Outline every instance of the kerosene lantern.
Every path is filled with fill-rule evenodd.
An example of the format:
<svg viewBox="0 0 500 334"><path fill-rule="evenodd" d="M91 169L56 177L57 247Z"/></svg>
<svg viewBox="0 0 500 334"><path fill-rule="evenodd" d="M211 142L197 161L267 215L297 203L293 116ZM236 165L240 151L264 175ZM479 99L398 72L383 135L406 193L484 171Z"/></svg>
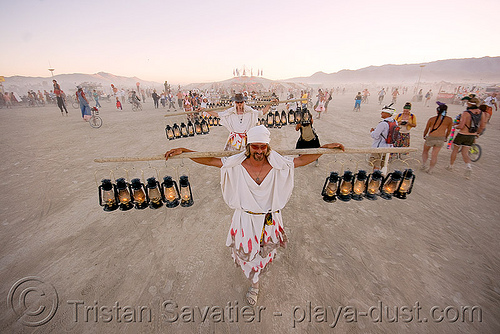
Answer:
<svg viewBox="0 0 500 334"><path fill-rule="evenodd" d="M216 117L216 120L217 126L222 126L222 124L220 122L220 118L218 117Z"/></svg>
<svg viewBox="0 0 500 334"><path fill-rule="evenodd" d="M266 121L266 127L271 128L274 126L274 115L270 110L267 114Z"/></svg>
<svg viewBox="0 0 500 334"><path fill-rule="evenodd" d="M145 187L144 185L139 178L135 178L131 180L131 191L133 199L134 204L136 209L143 209L147 208L149 203L148 199L146 195Z"/></svg>
<svg viewBox="0 0 500 334"><path fill-rule="evenodd" d="M147 179L147 185L146 187L147 195L149 199L150 203L149 202L149 207L153 209L157 209L161 207L163 205L161 191L160 192L159 182L154 178L156 177L151 177Z"/></svg>
<svg viewBox="0 0 500 334"><path fill-rule="evenodd" d="M352 199L359 201L361 201L366 193L367 185L367 176L366 171L362 170L360 170L355 174L354 179L354 181L352 193Z"/></svg>
<svg viewBox="0 0 500 334"><path fill-rule="evenodd" d="M323 200L326 202L335 202L336 200L337 193L339 181L340 177L339 179L338 173L334 172L331 172L329 176L329 177L326 178L323 188L322 192Z"/></svg>
<svg viewBox="0 0 500 334"><path fill-rule="evenodd" d="M210 127L214 126L214 119L211 115L208 120L208 124Z"/></svg>
<svg viewBox="0 0 500 334"><path fill-rule="evenodd" d="M394 195L398 198L401 199L406 199L407 195L410 194L414 183L415 178L415 174L414 174L412 169L406 169L403 173L402 180L399 186Z"/></svg>
<svg viewBox="0 0 500 334"><path fill-rule="evenodd" d="M181 138L181 134L180 127L176 124L178 123L174 123L173 127L172 130L173 128L174 137L177 138Z"/></svg>
<svg viewBox="0 0 500 334"><path fill-rule="evenodd" d="M188 176L184 175L182 176L181 176L179 181L180 191L180 201L181 199L180 205L183 207L189 207L193 205L194 201L193 202L191 187L188 178Z"/></svg>
<svg viewBox="0 0 500 334"><path fill-rule="evenodd" d="M120 178L116 180L116 185L117 193L119 204L119 209L123 211L131 210L129 209L133 208L133 201L131 195L130 185L124 178Z"/></svg>
<svg viewBox="0 0 500 334"><path fill-rule="evenodd" d="M173 130L171 126L169 125L167 125L165 129L167 138L170 140L171 140L175 139Z"/></svg>
<svg viewBox="0 0 500 334"><path fill-rule="evenodd" d="M280 114L278 110L276 110L274 114L274 123L275 127L281 128L281 118Z"/></svg>
<svg viewBox="0 0 500 334"><path fill-rule="evenodd" d="M370 200L376 200L378 195L379 197L380 195L380 190L383 179L383 176L380 170L376 170L371 174L369 175L367 185L366 198Z"/></svg>
<svg viewBox="0 0 500 334"><path fill-rule="evenodd" d="M338 192L338 196L341 201L347 202L351 200L351 194L353 187L353 183L354 179L353 175L351 171L345 171L341 179L339 188Z"/></svg>
<svg viewBox="0 0 500 334"><path fill-rule="evenodd" d="M287 124L287 118L286 114L284 110L282 110L281 115L281 123L283 126Z"/></svg>
<svg viewBox="0 0 500 334"><path fill-rule="evenodd" d="M201 124L198 119L196 119L194 125L195 132L197 135L201 135L202 133L202 129Z"/></svg>
<svg viewBox="0 0 500 334"><path fill-rule="evenodd" d="M288 114L288 124L294 124L295 122L295 113L291 108Z"/></svg>
<svg viewBox="0 0 500 334"><path fill-rule="evenodd" d="M180 129L180 130L182 137L188 137L188 133L186 124L183 122L181 122Z"/></svg>
<svg viewBox="0 0 500 334"><path fill-rule="evenodd" d="M190 119L187 124L187 131L189 136L193 136L195 135L195 131L193 123L192 123Z"/></svg>
<svg viewBox="0 0 500 334"><path fill-rule="evenodd" d="M172 178L171 176L165 176L161 185L162 185L163 199L165 203L165 205L169 208L173 208L179 205L179 198L180 200L179 190L177 184Z"/></svg>
<svg viewBox="0 0 500 334"><path fill-rule="evenodd" d="M303 125L307 125L311 124L311 122L312 116L308 110L304 108L302 112L302 120L301 124Z"/></svg>
<svg viewBox="0 0 500 334"><path fill-rule="evenodd" d="M204 118L201 123L202 134L208 134L209 132L209 128L208 123Z"/></svg>
<svg viewBox="0 0 500 334"><path fill-rule="evenodd" d="M99 205L102 206L104 211L113 211L118 209L118 204L116 188L112 183L110 179L103 179L100 186L98 187L99 195Z"/></svg>
<svg viewBox="0 0 500 334"><path fill-rule="evenodd" d="M402 173L398 170L396 170L393 172L388 174L385 178L383 184L381 188L381 197L388 200L393 198L392 197L392 196L398 188L402 177Z"/></svg>
<svg viewBox="0 0 500 334"><path fill-rule="evenodd" d="M302 122L302 112L300 107L297 107L296 111L295 112L295 120L296 124L301 124Z"/></svg>

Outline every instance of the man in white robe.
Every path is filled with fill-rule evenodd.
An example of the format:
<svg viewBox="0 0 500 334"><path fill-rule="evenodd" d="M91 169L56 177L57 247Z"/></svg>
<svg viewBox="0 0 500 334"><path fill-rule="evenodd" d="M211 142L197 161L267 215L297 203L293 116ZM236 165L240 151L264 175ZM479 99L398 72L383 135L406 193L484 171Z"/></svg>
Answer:
<svg viewBox="0 0 500 334"><path fill-rule="evenodd" d="M294 184L294 168L306 165L319 158L321 154L307 154L294 158L284 157L269 148L270 132L261 124L248 130L248 143L245 151L227 158L192 158L191 160L202 164L221 168L221 187L224 200L229 207L235 210L233 216L226 243L231 250L235 263L240 266L247 278L251 280L251 286L246 295L247 300L250 305L256 305L259 289L259 281L260 275L273 260L279 246L286 247L287 238L284 230L281 211L290 198ZM171 156L194 151L184 148L176 148L165 153L166 160ZM337 148L344 149L343 144L333 143L321 146L325 148Z"/></svg>
<svg viewBox="0 0 500 334"><path fill-rule="evenodd" d="M220 118L220 124L226 128L227 128L230 133L227 140L224 150L227 151L240 151L246 148L247 131L251 128L257 125L259 118L262 118L270 109L270 105L266 106L263 110L257 110L245 105L245 98L242 93L237 93L233 99L235 106L221 112L210 111L209 109L203 110L213 116Z"/></svg>

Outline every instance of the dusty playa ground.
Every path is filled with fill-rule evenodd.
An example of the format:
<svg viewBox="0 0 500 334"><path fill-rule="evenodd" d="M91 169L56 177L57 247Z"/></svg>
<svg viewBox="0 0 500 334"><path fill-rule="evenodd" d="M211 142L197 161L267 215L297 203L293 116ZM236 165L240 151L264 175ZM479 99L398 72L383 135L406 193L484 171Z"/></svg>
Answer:
<svg viewBox="0 0 500 334"><path fill-rule="evenodd" d="M169 141L165 139L166 109L153 109L150 99L141 112L132 112L129 104L120 112L109 102L100 109L104 124L100 129L93 129L81 119L79 110L71 109L69 117L62 117L57 107L0 109L1 171L0 297L0 333L265 333L405 333L499 333L500 327L499 164L500 116L495 114L480 141L484 155L475 163L471 180L464 179L465 168L459 156L455 173L445 170L451 151L443 148L434 175L420 172L416 160L406 161L417 173L414 189L408 199L326 203L320 195L325 177L332 171L368 169L364 155L330 155L321 157L319 167L311 165L297 169L294 192L283 212L285 226L290 240L289 247L281 250L261 282L261 292L256 310L248 308L243 297L249 284L240 270L234 266L225 242L232 213L221 197L219 170L195 164L189 160L100 164L93 162L94 158L161 154L170 148L181 146L199 150L222 150L228 132L220 126L207 135ZM96 179L126 177L130 177L171 176L189 175L196 203L190 208L104 212L98 204ZM357 113L352 112L355 91L332 99L328 112L314 123L322 143L341 142L347 147L366 148L371 145L369 130L380 118L376 96ZM418 126L412 132L412 146L419 149L409 157L420 160L424 125L436 108L414 103ZM291 126L272 130L272 147L293 149L298 135ZM448 115L455 116L463 107L451 105ZM402 95L397 103L398 111L410 97ZM407 167L403 162L395 162L390 169Z"/></svg>

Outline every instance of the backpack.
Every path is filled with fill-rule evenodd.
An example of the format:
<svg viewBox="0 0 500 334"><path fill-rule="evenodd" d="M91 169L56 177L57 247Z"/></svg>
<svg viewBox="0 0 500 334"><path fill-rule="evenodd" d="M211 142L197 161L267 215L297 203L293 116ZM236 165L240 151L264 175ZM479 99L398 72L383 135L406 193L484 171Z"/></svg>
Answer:
<svg viewBox="0 0 500 334"><path fill-rule="evenodd" d="M465 110L470 114L471 118L471 124L469 128L469 132L471 133L475 133L478 131L480 124L482 113L481 111L479 114L472 113L470 110Z"/></svg>
<svg viewBox="0 0 500 334"><path fill-rule="evenodd" d="M400 128L397 122L395 121L389 121L383 120L388 123L389 127L387 138L384 137L387 144L394 144L399 140L400 136Z"/></svg>

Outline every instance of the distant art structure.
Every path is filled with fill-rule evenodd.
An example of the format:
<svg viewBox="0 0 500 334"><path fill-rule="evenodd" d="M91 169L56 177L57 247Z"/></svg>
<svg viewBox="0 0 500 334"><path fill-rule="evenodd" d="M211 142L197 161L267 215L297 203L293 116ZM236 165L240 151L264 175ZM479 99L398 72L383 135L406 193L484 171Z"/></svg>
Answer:
<svg viewBox="0 0 500 334"><path fill-rule="evenodd" d="M248 69L245 65L241 68L237 68L233 69L233 77L244 77L248 76L249 73L250 75L250 77L254 77L253 72L253 68ZM263 75L263 70L261 69L257 69L257 77L262 77Z"/></svg>

